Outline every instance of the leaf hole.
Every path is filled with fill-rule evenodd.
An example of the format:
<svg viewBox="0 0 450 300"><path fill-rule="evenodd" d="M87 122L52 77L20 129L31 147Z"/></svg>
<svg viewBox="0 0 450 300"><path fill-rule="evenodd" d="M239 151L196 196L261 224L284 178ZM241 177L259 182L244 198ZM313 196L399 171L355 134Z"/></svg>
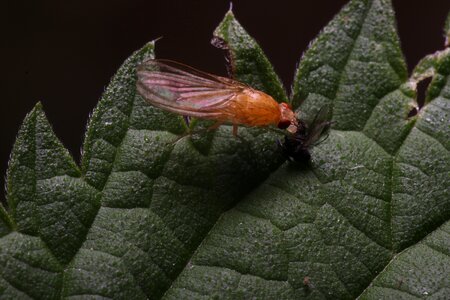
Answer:
<svg viewBox="0 0 450 300"><path fill-rule="evenodd" d="M432 77L427 77L422 80L420 80L417 84L416 92L417 94L416 99L418 106L418 110L419 110L423 107L425 103L427 90L430 83L431 83ZM417 107L416 109L416 115L417 113Z"/></svg>
<svg viewBox="0 0 450 300"><path fill-rule="evenodd" d="M417 115L418 111L418 107L413 107L409 112L407 117L408 119L413 117Z"/></svg>

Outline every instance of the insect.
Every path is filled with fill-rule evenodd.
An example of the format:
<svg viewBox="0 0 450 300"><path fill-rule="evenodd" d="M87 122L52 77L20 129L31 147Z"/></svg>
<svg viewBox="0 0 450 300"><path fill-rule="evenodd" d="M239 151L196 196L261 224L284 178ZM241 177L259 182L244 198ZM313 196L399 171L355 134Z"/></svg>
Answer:
<svg viewBox="0 0 450 300"><path fill-rule="evenodd" d="M144 99L155 106L184 116L214 120L217 122L209 129L213 129L225 123L233 124L233 134L237 135L238 125L255 126L276 126L281 129L285 129L291 134L295 134L298 130L298 120L290 105L286 103L278 103L270 96L235 80L202 72L186 65L168 60L159 60L150 59L141 64L137 70L137 90Z"/></svg>
<svg viewBox="0 0 450 300"><path fill-rule="evenodd" d="M312 122L309 124L301 120L298 121L297 131L290 135L285 135L283 143L279 140L277 141L280 148L287 159L301 163L307 163L311 160L311 155L308 149L312 146L322 142L327 138L327 134L323 140L319 140L322 134L328 130L332 124L328 117L329 115L329 106L323 106L318 112Z"/></svg>
<svg viewBox="0 0 450 300"><path fill-rule="evenodd" d="M215 124L208 129L214 129L225 123L231 123L233 127L233 133L236 137L238 125L255 126L275 126L281 129L286 129L284 141L278 140L278 144L284 155L291 161L308 162L310 158L309 147L317 142L321 134L330 127L331 122L327 121L328 108L324 107L318 113L311 124L307 124L297 118L291 107L288 103L277 103L272 97L261 91L256 90L244 84L232 79L206 73L183 64L168 60L150 59L141 64L137 70L137 90L144 99L155 106L184 116L186 121L191 117L215 120Z"/></svg>

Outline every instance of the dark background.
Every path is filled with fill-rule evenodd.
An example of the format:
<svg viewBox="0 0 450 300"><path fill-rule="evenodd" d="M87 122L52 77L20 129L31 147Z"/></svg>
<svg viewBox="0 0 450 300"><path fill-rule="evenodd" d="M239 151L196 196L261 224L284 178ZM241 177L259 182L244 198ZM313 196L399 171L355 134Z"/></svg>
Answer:
<svg viewBox="0 0 450 300"><path fill-rule="evenodd" d="M129 55L148 41L163 36L157 44L157 57L180 61L211 73L226 75L223 53L209 44L213 31L229 8L230 1L193 0L129 1L106 0L85 1L3 0L0 9L0 57L2 62L0 86L0 174L5 174L9 155L23 118L38 101L42 101L47 116L57 135L78 161L86 124L89 114L96 104L109 80L116 70ZM296 64L309 43L347 1L337 0L291 1L236 1L232 7L237 18L247 31L259 42L286 86L290 86ZM425 55L443 47L443 25L450 6L450 0L411 1L403 0L393 0L402 47L410 70ZM4 185L1 175L0 187Z"/></svg>

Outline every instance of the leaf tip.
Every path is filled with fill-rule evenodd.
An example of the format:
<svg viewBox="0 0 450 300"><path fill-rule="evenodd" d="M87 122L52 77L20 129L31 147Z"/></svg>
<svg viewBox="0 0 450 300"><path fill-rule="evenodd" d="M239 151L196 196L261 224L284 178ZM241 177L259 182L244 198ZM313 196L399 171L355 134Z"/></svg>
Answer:
<svg viewBox="0 0 450 300"><path fill-rule="evenodd" d="M42 112L43 110L43 105L41 101L38 101L33 108L31 112L33 113L36 112Z"/></svg>
<svg viewBox="0 0 450 300"><path fill-rule="evenodd" d="M231 22L236 21L236 19L233 12L233 6L231 2L230 1L230 5L229 9L224 16L223 20L220 23L215 31L216 32L219 30L227 29L229 26Z"/></svg>
<svg viewBox="0 0 450 300"><path fill-rule="evenodd" d="M156 42L163 38L163 36L161 36L159 37L154 39L150 41L145 44L144 45L141 49L142 51L146 52L153 51L155 46Z"/></svg>
<svg viewBox="0 0 450 300"><path fill-rule="evenodd" d="M34 124L38 115L44 115L45 118L45 115L43 109L43 105L39 100L32 109L27 114L24 119L22 123L22 128L26 128L23 126L30 126L30 125L30 124ZM21 135L21 131L19 131L19 136ZM35 125L31 125L32 127L33 126Z"/></svg>
<svg viewBox="0 0 450 300"><path fill-rule="evenodd" d="M232 9L232 5L230 2L230 9L227 11L222 20L215 29L213 33L213 39L212 44L216 47L222 49L227 49L227 47L223 47L220 43L227 43L230 37L230 30L232 27L236 31L245 31L235 17ZM217 40L217 39L220 39L219 44Z"/></svg>
<svg viewBox="0 0 450 300"><path fill-rule="evenodd" d="M27 115L27 116L24 121L25 122L29 120L34 120L31 122L38 122L43 121L45 124L46 122L49 127L50 125L50 124L44 111L43 105L41 101L38 101L33 108ZM29 118L27 117L31 117L31 119Z"/></svg>

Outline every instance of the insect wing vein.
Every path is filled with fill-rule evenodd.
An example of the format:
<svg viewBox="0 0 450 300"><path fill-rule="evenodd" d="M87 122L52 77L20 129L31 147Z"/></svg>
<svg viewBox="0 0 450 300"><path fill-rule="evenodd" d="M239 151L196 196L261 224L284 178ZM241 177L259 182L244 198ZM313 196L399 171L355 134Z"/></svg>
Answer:
<svg viewBox="0 0 450 300"><path fill-rule="evenodd" d="M219 110L227 106L233 98L247 86L230 79L205 73L184 65L169 61L161 60L148 60L141 65L138 69L138 82L137 87L140 94L149 102L157 106L177 113L194 116L207 117L209 113L211 117L219 115Z"/></svg>

